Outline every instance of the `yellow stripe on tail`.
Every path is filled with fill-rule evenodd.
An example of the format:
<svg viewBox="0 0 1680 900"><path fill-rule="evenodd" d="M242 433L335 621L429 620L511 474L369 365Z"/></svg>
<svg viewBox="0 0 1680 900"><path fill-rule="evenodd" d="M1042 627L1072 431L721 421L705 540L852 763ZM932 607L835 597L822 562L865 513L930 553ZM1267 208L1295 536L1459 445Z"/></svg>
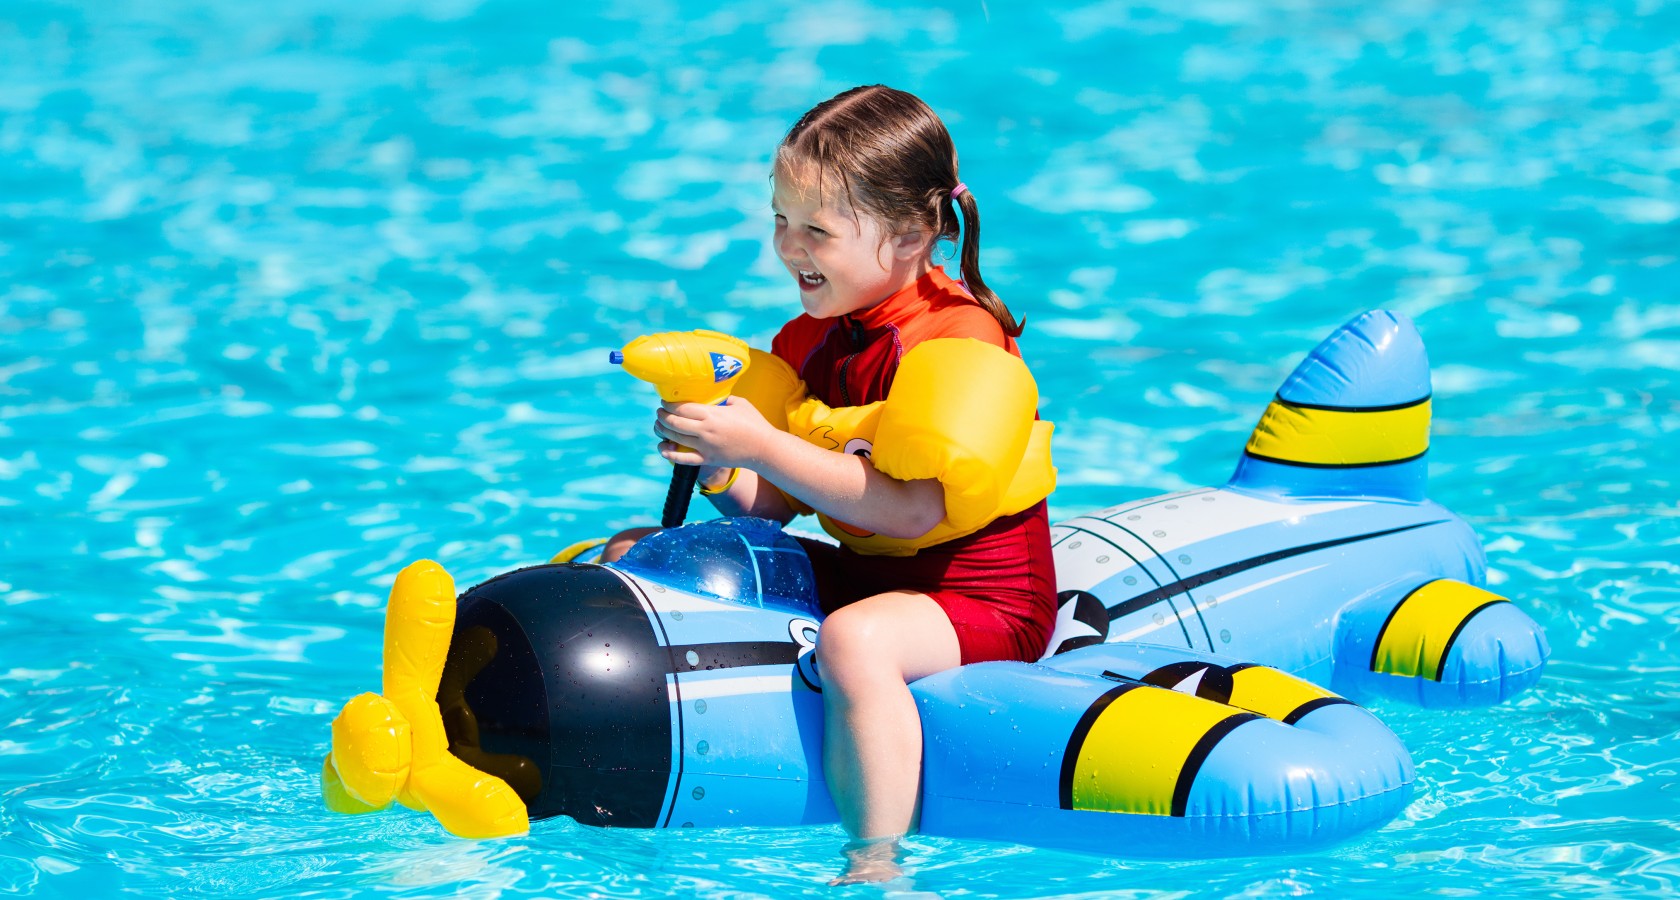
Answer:
<svg viewBox="0 0 1680 900"><path fill-rule="evenodd" d="M1272 401L1253 432L1245 450L1258 459L1295 465L1332 468L1390 464L1418 458L1428 450L1431 403L1428 397L1398 407L1354 408L1333 408L1293 404L1278 398Z"/></svg>

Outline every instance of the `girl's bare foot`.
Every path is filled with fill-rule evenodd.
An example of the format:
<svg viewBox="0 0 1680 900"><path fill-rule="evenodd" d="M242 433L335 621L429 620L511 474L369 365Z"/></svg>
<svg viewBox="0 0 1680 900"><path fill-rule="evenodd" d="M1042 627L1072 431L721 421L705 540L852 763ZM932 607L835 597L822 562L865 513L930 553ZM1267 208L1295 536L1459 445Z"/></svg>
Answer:
<svg viewBox="0 0 1680 900"><path fill-rule="evenodd" d="M904 874L898 863L901 848L898 836L852 841L846 844L841 852L846 865L841 874L828 883L832 886L890 881Z"/></svg>

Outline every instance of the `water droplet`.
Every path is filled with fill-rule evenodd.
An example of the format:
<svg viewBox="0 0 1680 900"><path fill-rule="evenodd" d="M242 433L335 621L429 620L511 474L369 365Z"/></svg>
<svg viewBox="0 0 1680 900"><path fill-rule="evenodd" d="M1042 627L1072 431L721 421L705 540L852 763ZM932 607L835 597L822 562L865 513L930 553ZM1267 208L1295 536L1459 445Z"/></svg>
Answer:
<svg viewBox="0 0 1680 900"><path fill-rule="evenodd" d="M679 621L683 619L683 613L679 610L670 612L670 617L674 620Z"/></svg>
<svg viewBox="0 0 1680 900"><path fill-rule="evenodd" d="M1151 533L1158 538L1166 536L1166 532L1161 530L1157 530Z"/></svg>
<svg viewBox="0 0 1680 900"><path fill-rule="evenodd" d="M683 822L681 827L686 828L691 828L695 825L691 822Z"/></svg>
<svg viewBox="0 0 1680 900"><path fill-rule="evenodd" d="M1131 515L1126 518L1130 521L1137 521L1141 520L1141 515Z"/></svg>
<svg viewBox="0 0 1680 900"><path fill-rule="evenodd" d="M707 702L703 699L694 701L694 709L697 714L705 714L708 707Z"/></svg>
<svg viewBox="0 0 1680 900"><path fill-rule="evenodd" d="M1223 643L1230 643L1231 637L1229 630L1223 629L1220 632L1220 638Z"/></svg>
<svg viewBox="0 0 1680 900"><path fill-rule="evenodd" d="M699 657L696 651L691 650L686 652L685 659L689 666L694 667L699 665Z"/></svg>
<svg viewBox="0 0 1680 900"><path fill-rule="evenodd" d="M1173 510L1178 508L1176 504L1166 504L1164 508L1166 509Z"/></svg>
<svg viewBox="0 0 1680 900"><path fill-rule="evenodd" d="M1153 620L1157 625L1164 624L1165 619L1163 614L1159 612L1153 614Z"/></svg>
<svg viewBox="0 0 1680 900"><path fill-rule="evenodd" d="M703 740L698 742L696 749L699 755L706 755L709 751L709 743Z"/></svg>
<svg viewBox="0 0 1680 900"><path fill-rule="evenodd" d="M1110 560L1110 556L1104 555L1097 557L1095 561L1099 564L1104 564Z"/></svg>
<svg viewBox="0 0 1680 900"><path fill-rule="evenodd" d="M705 796L705 789L702 787L696 787L692 790L691 795L694 800L702 800Z"/></svg>
<svg viewBox="0 0 1680 900"><path fill-rule="evenodd" d="M1128 585L1136 585L1137 581L1136 577L1128 575L1124 577L1124 583Z"/></svg>
<svg viewBox="0 0 1680 900"><path fill-rule="evenodd" d="M1190 556L1186 554L1180 554L1178 557L1178 561L1182 564L1188 564L1192 561Z"/></svg>

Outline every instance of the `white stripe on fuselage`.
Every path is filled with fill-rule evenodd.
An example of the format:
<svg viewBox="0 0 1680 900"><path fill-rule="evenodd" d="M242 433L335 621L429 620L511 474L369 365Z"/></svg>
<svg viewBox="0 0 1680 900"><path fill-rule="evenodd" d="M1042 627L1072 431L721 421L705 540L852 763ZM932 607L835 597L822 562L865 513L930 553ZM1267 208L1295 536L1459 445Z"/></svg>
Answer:
<svg viewBox="0 0 1680 900"><path fill-rule="evenodd" d="M1249 593L1324 568L1325 564L1296 570L1214 597L1195 606L1197 612L1206 610ZM1176 623L1169 621L1158 623L1151 623L1115 638L1110 638L1111 641L1133 641L1147 634Z"/></svg>
<svg viewBox="0 0 1680 900"><path fill-rule="evenodd" d="M1077 517L1084 519L1100 519L1132 532L1163 557L1207 540L1232 534L1255 527L1284 522L1292 522L1327 513L1368 505L1370 501L1309 501L1281 502L1224 489L1144 500ZM1080 527L1075 519L1063 524L1069 527Z"/></svg>
<svg viewBox="0 0 1680 900"><path fill-rule="evenodd" d="M683 678L680 683L680 698L677 680L668 681L668 698L671 702L753 694L787 693L791 681L796 684L799 680L789 667L778 676L750 676L701 679Z"/></svg>

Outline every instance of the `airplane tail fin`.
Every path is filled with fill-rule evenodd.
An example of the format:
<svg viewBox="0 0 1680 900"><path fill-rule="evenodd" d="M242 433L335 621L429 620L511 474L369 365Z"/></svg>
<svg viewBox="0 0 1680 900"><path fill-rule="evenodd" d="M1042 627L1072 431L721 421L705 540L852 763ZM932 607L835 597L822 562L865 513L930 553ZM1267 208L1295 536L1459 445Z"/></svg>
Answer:
<svg viewBox="0 0 1680 900"><path fill-rule="evenodd" d="M1422 501L1426 491L1431 395L1429 363L1421 338L1407 316L1385 310L1372 310L1348 322L1319 344L1284 382L1254 430L1229 484L1231 488L1284 497L1350 497Z"/></svg>

